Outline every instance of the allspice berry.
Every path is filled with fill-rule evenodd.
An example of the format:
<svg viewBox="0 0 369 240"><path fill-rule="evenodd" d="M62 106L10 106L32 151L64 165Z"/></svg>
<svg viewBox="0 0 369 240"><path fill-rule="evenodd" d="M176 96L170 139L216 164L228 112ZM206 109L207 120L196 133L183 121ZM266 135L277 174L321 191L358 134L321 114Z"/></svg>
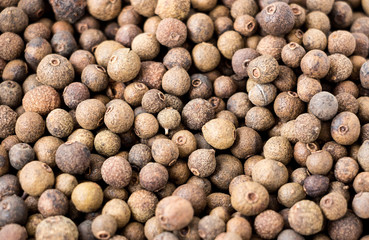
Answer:
<svg viewBox="0 0 369 240"><path fill-rule="evenodd" d="M73 174L83 174L87 169L90 165L90 152L88 148L84 144L77 142L66 142L58 147L55 156L55 162L59 169L66 173Z"/></svg>
<svg viewBox="0 0 369 240"><path fill-rule="evenodd" d="M153 143L151 149L152 156L154 160L158 163L162 164L165 166L170 166L174 164L177 160L179 155L179 150L176 144L172 141L168 139L155 139Z"/></svg>
<svg viewBox="0 0 369 240"><path fill-rule="evenodd" d="M122 2L120 1L112 0L114 1L107 1L105 0L96 2L92 0L88 0L87 3L87 8L90 14L94 17L102 21L108 21L113 19L117 17L119 14L121 10L122 6Z"/></svg>
<svg viewBox="0 0 369 240"><path fill-rule="evenodd" d="M56 137L63 138L68 136L72 133L74 126L73 118L72 117L68 112L63 109L58 108L53 110L47 115L46 122L46 126L50 134Z"/></svg>
<svg viewBox="0 0 369 240"><path fill-rule="evenodd" d="M354 114L350 112L342 112L337 115L336 115L332 121L331 126L331 134L333 139L338 143L342 145L350 145L357 141L359 137L360 133L360 125L359 118Z"/></svg>
<svg viewBox="0 0 369 240"><path fill-rule="evenodd" d="M207 14L201 13L195 13L188 18L187 22L188 36L190 40L196 43L199 43L208 41L213 36L214 28L214 24L212 20Z"/></svg>
<svg viewBox="0 0 369 240"><path fill-rule="evenodd" d="M78 185L78 182L75 176L66 173L62 173L56 177L55 185L55 189L56 189L63 193L68 197L70 197L74 188Z"/></svg>
<svg viewBox="0 0 369 240"><path fill-rule="evenodd" d="M282 215L272 210L267 210L263 212L256 216L254 223L255 230L258 235L265 239L274 239L283 229L284 222L283 219Z"/></svg>
<svg viewBox="0 0 369 240"><path fill-rule="evenodd" d="M153 137L158 132L159 128L159 124L156 118L152 114L146 113L141 113L135 117L134 126L134 131L137 136L141 138L146 139Z"/></svg>
<svg viewBox="0 0 369 240"><path fill-rule="evenodd" d="M88 64L87 66L83 68L83 70L81 74L81 82L87 86L90 91L94 92L99 92L107 88L108 84L108 76L105 69L101 66L94 64Z"/></svg>
<svg viewBox="0 0 369 240"><path fill-rule="evenodd" d="M323 150L319 150L312 153L308 156L306 161L306 165L308 169L311 174L317 174L326 175L331 169L333 165L333 159L331 155L328 151Z"/></svg>
<svg viewBox="0 0 369 240"><path fill-rule="evenodd" d="M64 216L53 216L45 219L41 221L38 225L36 229L35 237L38 239L53 239L57 240L70 239L77 240L79 235L77 227L74 222L70 219Z"/></svg>
<svg viewBox="0 0 369 240"><path fill-rule="evenodd" d="M329 185L329 178L323 175L309 175L304 181L303 186L305 191L308 196L314 197L318 197L323 195L328 191Z"/></svg>
<svg viewBox="0 0 369 240"><path fill-rule="evenodd" d="M227 31L220 35L217 42L217 46L222 55L227 59L231 60L235 52L240 49L244 47L244 42L241 35L238 32L230 30L232 31Z"/></svg>
<svg viewBox="0 0 369 240"><path fill-rule="evenodd" d="M232 207L239 212L246 216L254 216L265 210L267 208L269 201L269 194L267 190L261 184L251 181L247 181L249 182L244 182L236 185L232 192L231 199Z"/></svg>
<svg viewBox="0 0 369 240"><path fill-rule="evenodd" d="M107 72L110 78L111 78L115 81L122 82L126 82L131 80L137 76L139 72L141 67L141 63L140 58L136 53L128 48L120 48L112 53L107 66Z"/></svg>
<svg viewBox="0 0 369 240"><path fill-rule="evenodd" d="M0 238L4 239L8 239L23 240L27 239L27 236L30 235L28 230L26 230L26 228L18 224L12 223L4 226L0 231Z"/></svg>
<svg viewBox="0 0 369 240"><path fill-rule="evenodd" d="M282 60L285 65L289 67L296 68L300 66L300 63L302 59L306 53L306 51L302 46L297 43L293 42L290 42L282 48L281 57Z"/></svg>
<svg viewBox="0 0 369 240"><path fill-rule="evenodd" d="M122 227L126 226L129 221L131 216L131 212L130 208L126 202L120 199L112 199L106 203L102 209L102 214L105 215L110 215L114 217L118 228L122 228Z"/></svg>
<svg viewBox="0 0 369 240"><path fill-rule="evenodd" d="M305 199L306 195L302 186L298 183L294 182L290 182L283 185L279 188L278 193L278 202L285 206L286 207L292 207L295 203L304 199Z"/></svg>
<svg viewBox="0 0 369 240"><path fill-rule="evenodd" d="M220 53L217 47L212 44L204 42L203 42L194 46L192 50L192 56L194 64L198 70L199 69L202 72L206 72L214 70L219 64L221 58Z"/></svg>
<svg viewBox="0 0 369 240"><path fill-rule="evenodd" d="M298 140L304 143L309 143L313 142L318 139L321 129L321 124L320 120L313 115L314 114L305 113L300 115L296 118L295 125L296 129L298 129L297 133L296 131L296 136Z"/></svg>
<svg viewBox="0 0 369 240"><path fill-rule="evenodd" d="M1 45L0 50L0 58L1 58L7 61L13 60L19 57L23 51L24 49L24 44L23 40L20 36L15 33L10 32L6 32L0 35L0 41Z"/></svg>
<svg viewBox="0 0 369 240"><path fill-rule="evenodd" d="M187 28L185 24L181 21L177 19L173 18L163 18L165 19L161 20L157 27L156 33L156 37L160 44L171 48L175 47L179 47L186 41L187 35Z"/></svg>
<svg viewBox="0 0 369 240"><path fill-rule="evenodd" d="M88 130L93 130L100 126L103 122L103 120L106 109L105 105L100 101L96 99L88 99L78 104L78 105L76 109L76 118L79 125L84 128Z"/></svg>
<svg viewBox="0 0 369 240"><path fill-rule="evenodd" d="M177 230L181 229L189 224L192 220L194 212L193 208L188 200L182 198L177 196L172 196L162 199L158 204L155 213L156 217L159 221L162 228L170 231Z"/></svg>
<svg viewBox="0 0 369 240"><path fill-rule="evenodd" d="M338 102L335 96L332 94L328 92L323 91L316 94L312 97L309 103L308 109L310 113L314 114L315 116L321 120L326 121L331 119L336 115L338 108Z"/></svg>
<svg viewBox="0 0 369 240"><path fill-rule="evenodd" d="M107 104L107 108L104 117L104 122L106 126L107 126L109 130L115 133L121 133L126 132L133 126L134 120L134 114L132 109L128 103L120 99L114 99Z"/></svg>
<svg viewBox="0 0 369 240"><path fill-rule="evenodd" d="M303 101L301 100L296 92L289 91L287 92L283 92L277 95L276 99L275 97L273 108L276 115L284 122L285 122L296 119L300 114L302 114L305 108Z"/></svg>
<svg viewBox="0 0 369 240"><path fill-rule="evenodd" d="M303 235L312 235L321 231L323 227L323 221L324 219L321 210L317 204L312 201L308 200L302 200L293 205L290 209L288 216L288 221L292 229L299 233Z"/></svg>
<svg viewBox="0 0 369 240"><path fill-rule="evenodd" d="M276 136L268 139L263 148L265 158L270 159L272 159L281 162L286 165L289 163L292 158L293 154L292 147L290 143L287 138L280 136Z"/></svg>
<svg viewBox="0 0 369 240"><path fill-rule="evenodd" d="M8 224L15 223L24 225L26 222L28 214L26 205L22 198L19 197L15 195L10 195L12 196L6 196L0 200L0 205L2 209L0 213L0 226L3 227Z"/></svg>
<svg viewBox="0 0 369 240"><path fill-rule="evenodd" d="M369 140L365 140L362 145L361 145L357 154L357 159L360 166L365 171L367 171L369 168L368 154L369 144Z"/></svg>
<svg viewBox="0 0 369 240"><path fill-rule="evenodd" d="M43 86L38 86L27 92L24 96L22 101L23 105L23 106L26 111L40 113L38 114L44 115L48 114L48 113L57 108L61 106L61 100L59 95L57 91L52 87L45 85L41 85Z"/></svg>
<svg viewBox="0 0 369 240"><path fill-rule="evenodd" d="M190 76L189 76L187 72L184 68L177 66L175 66L171 68L163 75L162 82L162 86L163 90L170 94L177 96L181 96L185 94L189 91L191 84Z"/></svg>
<svg viewBox="0 0 369 240"><path fill-rule="evenodd" d="M283 185L288 182L288 172L286 167L280 162L274 160L266 159L265 159L258 162L253 166L252 173L252 177L253 181L257 182L264 186L267 190L271 192L276 191Z"/></svg>
<svg viewBox="0 0 369 240"><path fill-rule="evenodd" d="M57 54L49 54L41 60L37 68L37 75L38 81L46 85L48 85L58 90L62 89L71 83L74 79L75 74L74 69L72 65L67 58Z"/></svg>
<svg viewBox="0 0 369 240"><path fill-rule="evenodd" d="M68 200L66 196L60 191L56 189L48 189L42 193L38 201L38 209L41 214L46 218L52 216L61 215L65 215L68 211Z"/></svg>
<svg viewBox="0 0 369 240"><path fill-rule="evenodd" d="M199 223L198 224L198 233L201 238L205 240L209 240L214 239L220 234L225 231L226 225L225 227L225 222L217 216L211 215L207 215L200 219Z"/></svg>
<svg viewBox="0 0 369 240"><path fill-rule="evenodd" d="M206 199L206 195L203 189L199 186L192 184L184 184L180 186L176 188L176 189L172 194L172 196L178 196L189 201L194 209L194 213L195 215L199 215L205 208L207 203Z"/></svg>
<svg viewBox="0 0 369 240"><path fill-rule="evenodd" d="M89 181L78 184L73 191L71 196L71 200L73 204L76 208L79 211L87 213L97 211L95 210L99 209L103 201L103 192L100 186L97 184L93 182L87 182Z"/></svg>
<svg viewBox="0 0 369 240"><path fill-rule="evenodd" d="M231 153L236 157L242 159L244 159L261 152L262 146L262 141L261 137L258 132L251 128L247 127L240 127L236 129L236 137L234 143L231 148Z"/></svg>
<svg viewBox="0 0 369 240"><path fill-rule="evenodd" d="M198 149L191 153L189 157L188 158L188 163L187 163L190 170L195 176L203 177L207 177L211 175L215 170L216 166L215 151L212 149Z"/></svg>
<svg viewBox="0 0 369 240"><path fill-rule="evenodd" d="M330 63L329 59L326 54L323 51L319 50L312 50L308 52L307 52L303 58L301 60L300 66L303 73L309 77L313 78L320 79L324 78L328 73L330 68Z"/></svg>
<svg viewBox="0 0 369 240"><path fill-rule="evenodd" d="M169 176L168 173L167 169L162 165L158 163L149 163L146 165L141 169L139 174L140 184L143 188L149 191L156 192L164 188L168 181Z"/></svg>
<svg viewBox="0 0 369 240"><path fill-rule="evenodd" d="M339 219L345 215L347 211L347 202L345 198L340 194L336 192L332 192L328 194L321 198L320 203L320 207L325 216L328 220L333 221Z"/></svg>
<svg viewBox="0 0 369 240"><path fill-rule="evenodd" d="M143 96L141 102L143 109L149 113L157 113L164 109L166 105L165 102L165 96L160 90L154 89L149 89Z"/></svg>
<svg viewBox="0 0 369 240"><path fill-rule="evenodd" d="M332 240L333 239L337 240L350 239L359 239L363 232L363 224L361 220L351 211L347 211L346 215L343 217L339 219L334 221L330 221L328 224L328 233Z"/></svg>
<svg viewBox="0 0 369 240"><path fill-rule="evenodd" d="M27 26L29 22L28 16L27 15L21 8L17 7L10 6L1 11L0 16L0 20L2 24L1 23L0 30L2 32L10 32L19 33L23 31Z"/></svg>
<svg viewBox="0 0 369 240"><path fill-rule="evenodd" d="M340 53L346 56L350 56L355 50L356 46L356 43L355 38L350 32L342 30L338 30L331 33L328 38L328 50L330 54L339 53Z"/></svg>
<svg viewBox="0 0 369 240"><path fill-rule="evenodd" d="M51 188L54 184L55 179L54 174L51 168L46 164L39 161L32 161L23 167L19 174L19 181L22 188L25 192L32 196L40 196L46 189Z"/></svg>
<svg viewBox="0 0 369 240"><path fill-rule="evenodd" d="M125 158L118 156L114 156L105 160L101 168L101 172L103 180L108 184L114 187L121 188L125 187L130 183L132 175L132 169L129 163Z"/></svg>
<svg viewBox="0 0 369 240"><path fill-rule="evenodd" d="M44 134L45 126L45 122L41 116L37 113L31 112L26 112L19 116L18 118L15 127L15 132L18 138L23 142L27 143L31 143L35 142Z"/></svg>
<svg viewBox="0 0 369 240"><path fill-rule="evenodd" d="M206 123L210 120L214 118L215 114L211 104L207 101L203 99L198 98L196 99L190 100L184 107L182 113L182 120L185 125L190 129L195 130L200 130L204 125Z"/></svg>
<svg viewBox="0 0 369 240"><path fill-rule="evenodd" d="M356 194L352 202L352 207L355 214L359 217L363 219L368 219L369 217L369 210L367 206L369 201L369 196L368 192L361 192L357 194Z"/></svg>
<svg viewBox="0 0 369 240"><path fill-rule="evenodd" d="M202 128L202 132L206 141L212 146L217 149L221 149L221 150L229 148L232 146L236 138L236 130L234 124L226 119L217 118L212 120L211 120L205 124Z"/></svg>
<svg viewBox="0 0 369 240"><path fill-rule="evenodd" d="M261 26L262 30L269 34L276 36L284 35L290 32L294 26L295 22L294 15L292 9L285 3L281 2L277 2L268 5L263 9L257 17L258 22Z"/></svg>
<svg viewBox="0 0 369 240"><path fill-rule="evenodd" d="M238 159L231 155L225 154L221 154L216 157L216 168L213 174L211 175L210 180L218 189L225 190L230 188L230 184L232 180L233 179L238 176L242 174L242 164L239 159Z"/></svg>
<svg viewBox="0 0 369 240"><path fill-rule="evenodd" d="M91 228L93 235L98 239L104 240L109 239L114 235L117 229L117 223L114 217L108 214L104 214L98 216L92 221Z"/></svg>
<svg viewBox="0 0 369 240"><path fill-rule="evenodd" d="M25 143L18 143L11 147L9 151L9 159L10 165L14 168L18 170L22 169L27 163L34 160L35 158L35 153L31 146Z"/></svg>
<svg viewBox="0 0 369 240"><path fill-rule="evenodd" d="M2 138L4 139L15 132L15 127L17 119L17 115L15 111L12 110L9 106L5 105L0 105L0 138Z"/></svg>

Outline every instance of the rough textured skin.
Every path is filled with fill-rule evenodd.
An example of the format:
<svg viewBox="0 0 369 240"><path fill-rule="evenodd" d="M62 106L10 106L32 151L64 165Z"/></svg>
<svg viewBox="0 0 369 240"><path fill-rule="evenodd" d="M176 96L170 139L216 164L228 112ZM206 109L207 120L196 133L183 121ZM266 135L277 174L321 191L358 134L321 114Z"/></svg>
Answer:
<svg viewBox="0 0 369 240"><path fill-rule="evenodd" d="M23 12L24 11L19 8L15 7L6 7L0 14L0 23L1 21L0 30L2 32L10 32L19 33L23 31L28 25L29 22L27 14Z"/></svg>
<svg viewBox="0 0 369 240"><path fill-rule="evenodd" d="M323 215L318 205L313 202L309 200L302 200L293 205L290 210L288 216L288 220L293 230L300 234L305 235L312 235L322 230L323 224Z"/></svg>
<svg viewBox="0 0 369 240"><path fill-rule="evenodd" d="M84 144L77 142L68 142L59 146L56 152L55 157L55 162L59 169L66 173L73 174L83 174L87 169L90 165L90 152L88 148Z"/></svg>
<svg viewBox="0 0 369 240"><path fill-rule="evenodd" d="M130 165L128 161L125 159L121 157L115 156L116 157L111 157L106 160L105 161L102 166L101 171L103 179L106 183L114 187L121 188L127 186L130 182L132 174L132 170Z"/></svg>
<svg viewBox="0 0 369 240"><path fill-rule="evenodd" d="M24 49L24 43L22 38L18 35L14 33L10 32L6 32L0 35L0 58L7 61L13 60L20 56Z"/></svg>
<svg viewBox="0 0 369 240"><path fill-rule="evenodd" d="M21 171L19 175L19 179L22 189L27 193L32 196L40 196L46 189L51 188L54 184L55 180L54 178L54 174L51 168L47 164L37 161L32 161L24 166Z"/></svg>
<svg viewBox="0 0 369 240"><path fill-rule="evenodd" d="M191 6L190 0L181 0L177 1L167 0L158 0L158 2L156 6L155 13L156 14L162 19L169 18L176 18L180 20L182 20L186 18L190 11L190 4Z"/></svg>
<svg viewBox="0 0 369 240"><path fill-rule="evenodd" d="M40 212L44 217L48 217L58 215L65 215L68 211L68 200L66 196L60 191L56 189L49 189L45 191L41 194L41 195L38 202L38 209Z"/></svg>
<svg viewBox="0 0 369 240"><path fill-rule="evenodd" d="M167 169L162 165L158 163L148 163L148 164L144 166L141 170L139 174L140 184L143 188L149 191L154 192L158 191L164 188L168 181L169 176L168 173Z"/></svg>
<svg viewBox="0 0 369 240"><path fill-rule="evenodd" d="M263 185L267 190L272 192L277 190L283 185L288 182L288 172L286 167L280 162L273 160L268 159L264 159L256 163L253 168L252 173L252 177L253 181L257 182Z"/></svg>
<svg viewBox="0 0 369 240"><path fill-rule="evenodd" d="M7 224L16 223L23 225L26 223L27 217L28 216L27 212L27 208L22 198L19 197L15 195L11 195L13 196L7 196L1 199L0 202L0 206L2 210L0 213L0 226L2 227Z"/></svg>
<svg viewBox="0 0 369 240"><path fill-rule="evenodd" d="M71 200L73 204L76 208L77 210L82 212L87 213L93 212L100 208L101 205L103 201L103 192L100 186L97 184L93 182L87 182L89 181L78 184L74 189L71 196Z"/></svg>
<svg viewBox="0 0 369 240"><path fill-rule="evenodd" d="M199 221L198 227L198 231L199 235L202 239L207 240L215 239L216 236L225 231L226 226L225 225L224 221L218 217L213 215L209 215L204 217Z"/></svg>
<svg viewBox="0 0 369 240"><path fill-rule="evenodd" d="M347 202L345 198L340 194L336 192L332 192L324 196L320 201L320 207L326 218L331 221L339 219L344 216L347 210Z"/></svg>
<svg viewBox="0 0 369 240"><path fill-rule="evenodd" d="M56 54L49 54L41 60L37 68L37 73L38 81L46 85L53 87L58 90L62 89L72 82L74 79L74 69L71 63L64 57L60 55Z"/></svg>
<svg viewBox="0 0 369 240"><path fill-rule="evenodd" d="M336 54L338 53L328 56L328 58L330 62L330 67L329 71L327 75L327 79L335 83L343 81L350 77L352 73L353 65L350 59L344 55L342 54Z"/></svg>
<svg viewBox="0 0 369 240"><path fill-rule="evenodd" d="M102 210L102 214L108 214L113 216L117 222L118 228L122 228L123 227L129 222L131 215L131 211L129 208L128 204L124 201L120 199L112 199L106 203Z"/></svg>
<svg viewBox="0 0 369 240"><path fill-rule="evenodd" d="M319 50L311 50L302 58L300 66L301 66L301 69L306 76L313 78L319 79L323 78L328 74L330 67L330 61L326 54L323 51Z"/></svg>
<svg viewBox="0 0 369 240"><path fill-rule="evenodd" d="M290 32L294 26L295 22L294 15L291 9L287 3L281 2L275 2L265 7L256 17L257 20L263 30L267 33L275 36L284 35Z"/></svg>
<svg viewBox="0 0 369 240"><path fill-rule="evenodd" d="M331 133L332 137L338 144L345 145L350 145L357 141L360 135L360 122L358 117L354 114L350 112L343 112L336 115L336 117L332 120L331 127Z"/></svg>
<svg viewBox="0 0 369 240"><path fill-rule="evenodd" d="M103 123L104 113L105 115L106 108L102 102L96 99L89 99L82 102L77 106L76 111L76 118L79 125L84 128L88 130L93 130L95 129Z"/></svg>
<svg viewBox="0 0 369 240"><path fill-rule="evenodd" d="M226 149L232 146L236 138L236 131L235 127L232 122L228 121L229 120L217 118L209 121L202 128L202 132L206 141L212 146L215 148L220 149Z"/></svg>
<svg viewBox="0 0 369 240"><path fill-rule="evenodd" d="M14 111L9 107L5 105L0 105L0 138L5 138L12 134L14 134L17 117L17 113Z"/></svg>
<svg viewBox="0 0 369 240"><path fill-rule="evenodd" d="M137 77L137 81L143 83L149 87L150 89L154 88L155 89L161 89L161 86L162 78L166 70L165 66L160 62L149 61L145 61L141 63L141 68L139 73Z"/></svg>
<svg viewBox="0 0 369 240"><path fill-rule="evenodd" d="M191 172L196 176L203 177L207 177L211 175L215 170L216 167L215 150L211 149L198 149L191 153L189 157L188 158L188 166Z"/></svg>
<svg viewBox="0 0 369 240"><path fill-rule="evenodd" d="M219 36L217 43L217 45L218 49L225 58L231 60L233 56L236 51L243 48L244 46L244 41L242 37L238 32L234 31L231 30L226 32Z"/></svg>
<svg viewBox="0 0 369 240"><path fill-rule="evenodd" d="M170 166L174 164L177 160L179 156L179 150L175 143L172 141L168 139L157 139L153 142L152 146L151 151L153 159L157 162L164 165L165 166Z"/></svg>
<svg viewBox="0 0 369 240"><path fill-rule="evenodd" d="M55 14L57 20L63 20L71 23L72 24L74 23L82 17L85 13L85 8L87 4L87 2L83 0L66 0L68 1L62 0L48 0L51 5Z"/></svg>
<svg viewBox="0 0 369 240"><path fill-rule="evenodd" d="M269 194L265 187L258 183L251 181L247 181L249 182L244 182L237 185L232 192L231 199L231 203L235 210L241 213L246 216L254 216L258 214L266 209L269 203Z"/></svg>
<svg viewBox="0 0 369 240"><path fill-rule="evenodd" d="M359 239L363 231L363 224L361 220L354 214L350 211L348 211L344 217L338 220L329 222L328 225L328 232L330 237L335 240L354 239Z"/></svg>
<svg viewBox="0 0 369 240"><path fill-rule="evenodd" d="M127 48L122 48L117 50L111 55L107 68L108 75L114 80L120 82L126 82L131 80L137 76L140 70L141 66L141 64L139 56L134 52Z"/></svg>
<svg viewBox="0 0 369 240"><path fill-rule="evenodd" d="M306 143L310 143L315 141L319 136L321 129L321 124L318 118L317 118L313 115L308 113L304 113L297 117L295 121L295 128L300 130L296 132L296 136L299 141Z"/></svg>
<svg viewBox="0 0 369 240"><path fill-rule="evenodd" d="M191 221L193 217L194 211L192 206L189 201L178 196L171 196L163 199L158 203L155 213L156 217L159 221L163 229L171 231L180 229L188 225Z"/></svg>
<svg viewBox="0 0 369 240"><path fill-rule="evenodd" d="M49 217L40 222L36 229L36 239L44 239L65 240L65 239L72 240L77 240L78 238L78 231L77 227L72 220L66 217L62 216L52 216L54 217Z"/></svg>
<svg viewBox="0 0 369 240"><path fill-rule="evenodd" d="M282 215L272 210L266 210L258 215L255 219L254 226L255 226L255 230L258 235L265 239L273 239L282 231L284 223Z"/></svg>
<svg viewBox="0 0 369 240"><path fill-rule="evenodd" d="M91 0L87 0L87 7L90 14L94 17L102 21L108 21L113 19L117 17L119 14L122 8L122 1L118 0L97 0L99 1Z"/></svg>
<svg viewBox="0 0 369 240"><path fill-rule="evenodd" d="M114 99L116 100L112 100L107 106L107 109L105 113L104 120L105 125L107 126L109 130L115 133L121 133L126 132L132 127L134 120L134 114L132 109L125 101L118 99Z"/></svg>
<svg viewBox="0 0 369 240"><path fill-rule="evenodd" d="M194 99L188 102L184 107L182 113L182 120L185 125L189 128L195 130L200 130L205 123L214 118L215 114L211 104L207 101L203 99L197 98L199 99Z"/></svg>
<svg viewBox="0 0 369 240"><path fill-rule="evenodd" d="M164 45L164 46L172 48L181 46L186 40L187 36L187 28L185 24L181 21L177 19L173 18L167 18L162 20L159 24L157 28L156 35L156 37L160 44Z"/></svg>
<svg viewBox="0 0 369 240"><path fill-rule="evenodd" d="M22 240L26 240L28 236L26 229L26 228L17 224L7 224L7 225L3 227L0 231L0 239L7 239Z"/></svg>
<svg viewBox="0 0 369 240"><path fill-rule="evenodd" d="M15 127L15 132L18 138L23 142L28 143L32 143L39 139L43 134L45 130L45 123L43 119L39 114L32 112L25 112L18 118Z"/></svg>
<svg viewBox="0 0 369 240"><path fill-rule="evenodd" d="M127 202L132 212L132 218L139 222L144 223L152 217L155 213L155 209L158 202L158 200L155 194L151 192L144 190L139 190L132 193Z"/></svg>

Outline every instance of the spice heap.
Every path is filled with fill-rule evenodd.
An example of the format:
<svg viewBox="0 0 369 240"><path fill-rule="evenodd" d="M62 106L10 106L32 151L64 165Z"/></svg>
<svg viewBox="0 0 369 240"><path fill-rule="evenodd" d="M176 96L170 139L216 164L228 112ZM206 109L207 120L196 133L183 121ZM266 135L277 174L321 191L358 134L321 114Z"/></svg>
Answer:
<svg viewBox="0 0 369 240"><path fill-rule="evenodd" d="M107 240L255 240L259 239L368 240L369 212L369 39L369 0L360 0L62 0L0 0L0 239Z"/></svg>

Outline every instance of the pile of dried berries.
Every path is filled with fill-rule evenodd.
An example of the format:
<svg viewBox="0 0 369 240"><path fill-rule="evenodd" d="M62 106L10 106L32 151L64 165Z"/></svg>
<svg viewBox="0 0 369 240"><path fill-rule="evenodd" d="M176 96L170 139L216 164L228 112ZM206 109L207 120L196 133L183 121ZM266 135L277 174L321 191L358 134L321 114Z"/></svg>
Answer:
<svg viewBox="0 0 369 240"><path fill-rule="evenodd" d="M368 240L369 212L369 39L369 0L48 0L0 0L0 239L15 240L34 239L79 240L249 240L266 239L289 240Z"/></svg>

